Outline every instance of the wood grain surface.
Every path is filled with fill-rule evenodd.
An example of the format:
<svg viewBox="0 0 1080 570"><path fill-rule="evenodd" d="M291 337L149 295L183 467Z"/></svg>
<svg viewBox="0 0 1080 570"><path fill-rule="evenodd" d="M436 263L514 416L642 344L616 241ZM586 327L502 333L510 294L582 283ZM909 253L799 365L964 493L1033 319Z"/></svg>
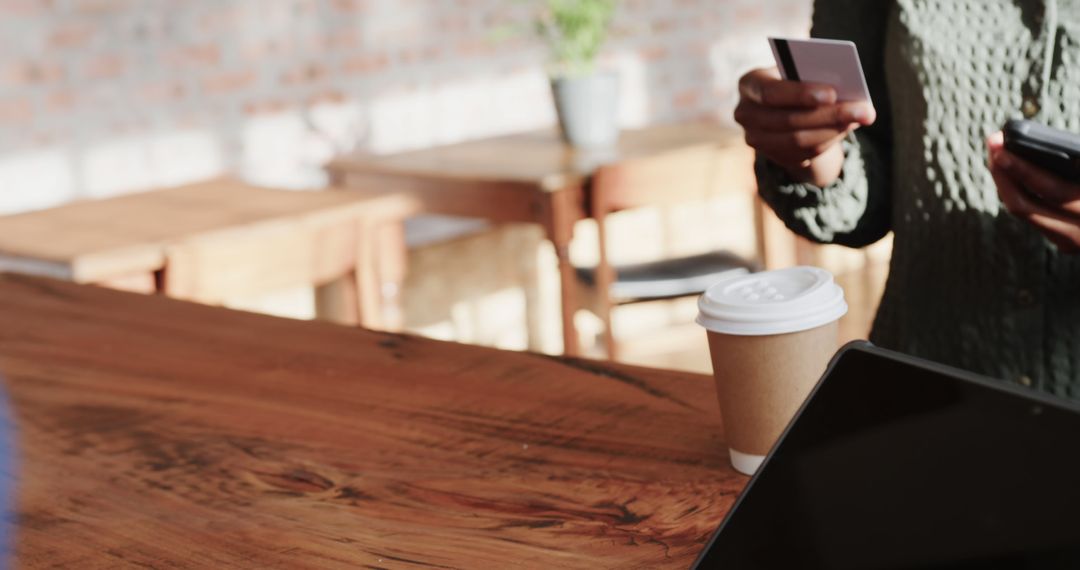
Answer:
<svg viewBox="0 0 1080 570"><path fill-rule="evenodd" d="M18 567L295 568L687 568L746 481L728 467L711 379L697 375L515 353L238 312L35 277L0 275L0 366L13 402L22 453L18 482L19 513L13 524Z"/></svg>
<svg viewBox="0 0 1080 570"><path fill-rule="evenodd" d="M728 146L741 143L741 135L738 131L709 122L690 122L652 125L645 128L622 131L617 146L611 149L593 150L575 150L562 141L557 130L552 129L484 139L389 155L352 154L336 158L326 166L332 175L359 173L374 175L409 176L418 180L434 178L440 181L483 182L498 180L510 185L517 183L554 190L580 182L600 166L654 155L690 146L712 143Z"/></svg>
<svg viewBox="0 0 1080 570"><path fill-rule="evenodd" d="M206 240L232 237L243 231L265 232L269 226L284 228L357 219L360 215L382 215L383 210L391 210L394 215L410 210L404 199L390 196L323 192L294 192L255 187L236 180L224 178L200 183L94 201L81 201L50 209L0 217L0 271L6 270L47 275L83 283L102 281L133 274L161 269L166 264L167 248L191 240Z"/></svg>

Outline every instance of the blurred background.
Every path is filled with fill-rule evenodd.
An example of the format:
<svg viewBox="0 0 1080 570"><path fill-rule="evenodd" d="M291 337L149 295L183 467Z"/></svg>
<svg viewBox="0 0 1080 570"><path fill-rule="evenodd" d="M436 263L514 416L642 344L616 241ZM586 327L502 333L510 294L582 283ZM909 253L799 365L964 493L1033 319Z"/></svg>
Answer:
<svg viewBox="0 0 1080 570"><path fill-rule="evenodd" d="M231 175L252 184L292 190L321 189L329 183L323 166L335 156L357 152L384 155L554 127L557 119L548 74L549 50L532 25L545 2L491 0L0 0L0 214L14 214ZM711 120L730 127L738 76L751 67L771 64L767 35L805 36L809 27L811 0L620 0L596 65L619 75L618 122L625 130L678 121ZM420 215L406 221L408 265L401 295L404 330L430 336L513 349L526 349L526 291L531 289L540 335L535 347L554 354L561 351L558 278L552 249L540 228L529 224L496 225L478 220ZM717 173L714 194L699 202L619 212L610 218L608 251L613 263L634 263L725 248L751 259L761 254L755 235L752 177L748 164L743 171ZM705 337L692 323L696 305L692 298L616 308L612 317L622 360L650 365L708 371ZM785 263L814 262L834 270L847 289L853 308L843 328L848 339L865 336L884 275L888 243L859 253L792 242ZM226 300L229 306L299 318L313 316L313 291L304 288ZM595 263L596 224L581 220L570 252L576 264ZM586 354L600 355L598 321L584 310L575 318ZM535 271L505 272L524 250L535 255Z"/></svg>

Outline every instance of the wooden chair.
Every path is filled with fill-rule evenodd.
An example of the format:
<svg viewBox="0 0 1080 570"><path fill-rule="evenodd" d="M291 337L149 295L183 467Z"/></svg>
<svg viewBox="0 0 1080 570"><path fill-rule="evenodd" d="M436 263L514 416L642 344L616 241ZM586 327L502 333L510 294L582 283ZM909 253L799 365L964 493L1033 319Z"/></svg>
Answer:
<svg viewBox="0 0 1080 570"><path fill-rule="evenodd" d="M599 243L599 261L596 267L577 269L579 282L592 293L592 308L604 323L603 339L609 359L614 359L617 353L612 326L611 311L618 305L698 295L710 284L733 272L754 271L758 266L757 261L746 260L724 250L677 259L614 267L608 261L607 217L613 212L646 206L660 206L709 198L719 171L732 172L731 182L738 187L753 177L751 165L752 156L745 153L722 151L710 143L697 146L599 168L591 181L589 212L597 224ZM734 174L743 174L741 180Z"/></svg>
<svg viewBox="0 0 1080 570"><path fill-rule="evenodd" d="M52 209L0 217L0 270L51 276L81 283L90 283L216 305L230 298L263 294L272 291L310 285L317 288L317 312L321 318L379 328L385 326L381 283L401 270L384 261L394 256L384 254L398 243L402 220L416 209L410 198L388 194L331 192L296 192L255 187L234 179L225 178L94 201L75 202Z"/></svg>

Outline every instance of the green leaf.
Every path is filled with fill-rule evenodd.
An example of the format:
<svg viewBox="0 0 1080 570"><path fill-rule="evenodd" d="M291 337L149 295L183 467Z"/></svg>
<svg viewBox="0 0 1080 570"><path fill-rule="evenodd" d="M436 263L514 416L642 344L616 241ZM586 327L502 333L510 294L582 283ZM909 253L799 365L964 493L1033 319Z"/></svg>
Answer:
<svg viewBox="0 0 1080 570"><path fill-rule="evenodd" d="M545 0L546 10L536 20L537 33L550 44L554 65L561 74L573 75L586 74L591 72L596 59L605 43L618 0Z"/></svg>

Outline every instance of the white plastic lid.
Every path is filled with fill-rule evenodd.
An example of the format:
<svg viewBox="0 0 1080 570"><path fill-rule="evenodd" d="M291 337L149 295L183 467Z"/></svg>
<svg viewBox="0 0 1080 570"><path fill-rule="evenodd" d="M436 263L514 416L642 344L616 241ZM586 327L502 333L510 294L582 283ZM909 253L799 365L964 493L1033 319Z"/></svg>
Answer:
<svg viewBox="0 0 1080 570"><path fill-rule="evenodd" d="M746 475L754 475L766 457L761 455L746 454L729 448L730 461L734 469L739 472Z"/></svg>
<svg viewBox="0 0 1080 570"><path fill-rule="evenodd" d="M738 335L767 335L797 332L817 327L838 319L848 311L843 292L828 271L815 267L801 266L728 278L709 287L699 299L697 322L708 330L719 333Z"/></svg>

